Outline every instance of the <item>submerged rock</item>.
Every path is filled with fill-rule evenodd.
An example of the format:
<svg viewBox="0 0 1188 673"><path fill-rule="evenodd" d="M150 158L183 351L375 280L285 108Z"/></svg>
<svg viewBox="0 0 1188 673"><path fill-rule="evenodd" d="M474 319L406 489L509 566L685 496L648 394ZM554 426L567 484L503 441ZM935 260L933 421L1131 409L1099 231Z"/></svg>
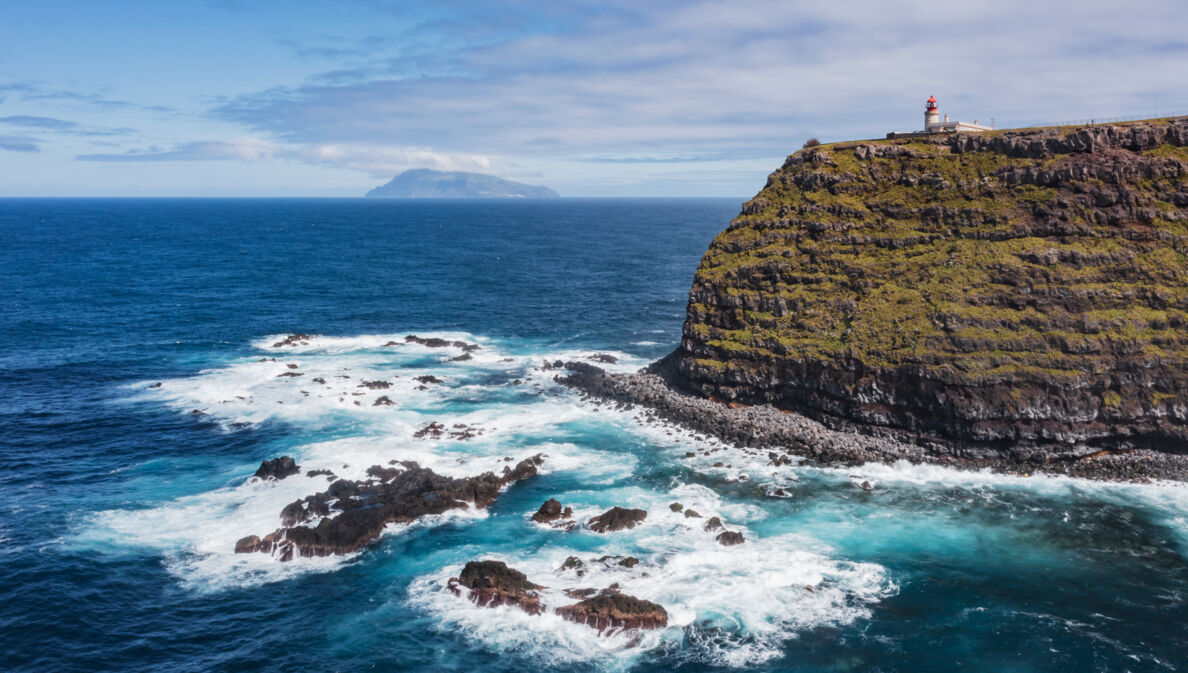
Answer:
<svg viewBox="0 0 1188 673"><path fill-rule="evenodd" d="M462 349L464 353L469 353L473 351L478 350L480 346L460 341L451 341L439 338L422 338L415 335L407 335L404 340L409 343L416 343L428 347L433 348L454 347Z"/></svg>
<svg viewBox="0 0 1188 673"><path fill-rule="evenodd" d="M312 337L306 334L296 333L287 336L282 340L277 342L272 345L273 348L290 347L301 345L308 345L309 341Z"/></svg>
<svg viewBox="0 0 1188 673"><path fill-rule="evenodd" d="M588 523L589 527L596 532L601 533L612 532L632 528L647 518L647 511L640 509L627 509L616 506L604 513L591 519Z"/></svg>
<svg viewBox="0 0 1188 673"><path fill-rule="evenodd" d="M448 431L445 425L437 422L431 422L413 433L414 438L434 437L435 438L440 437Z"/></svg>
<svg viewBox="0 0 1188 673"><path fill-rule="evenodd" d="M296 463L294 459L288 456L283 456L263 461L253 476L262 479L268 479L270 478L280 480L299 472L300 468Z"/></svg>

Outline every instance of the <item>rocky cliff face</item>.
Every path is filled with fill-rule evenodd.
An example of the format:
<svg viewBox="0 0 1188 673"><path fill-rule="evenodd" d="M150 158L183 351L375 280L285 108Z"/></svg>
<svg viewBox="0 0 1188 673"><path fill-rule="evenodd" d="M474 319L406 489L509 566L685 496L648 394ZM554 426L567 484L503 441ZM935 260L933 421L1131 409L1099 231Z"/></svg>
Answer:
<svg viewBox="0 0 1188 673"><path fill-rule="evenodd" d="M835 426L861 428L947 445L958 455L983 456L1033 447L1048 449L1145 447L1188 454L1188 117L1105 126L1051 128L833 144L795 152L711 245L696 272L677 367L695 388L722 401L761 403L802 412Z"/></svg>

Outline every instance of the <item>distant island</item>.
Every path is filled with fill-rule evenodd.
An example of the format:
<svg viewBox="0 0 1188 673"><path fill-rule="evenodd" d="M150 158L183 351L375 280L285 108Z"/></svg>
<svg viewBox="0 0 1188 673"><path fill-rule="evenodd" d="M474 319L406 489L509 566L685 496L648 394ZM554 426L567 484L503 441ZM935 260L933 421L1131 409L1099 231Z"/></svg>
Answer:
<svg viewBox="0 0 1188 673"><path fill-rule="evenodd" d="M550 188L523 184L488 175L464 172L445 172L426 169L416 169L403 172L384 185L371 190L365 196L370 197L397 198L558 198L559 194Z"/></svg>

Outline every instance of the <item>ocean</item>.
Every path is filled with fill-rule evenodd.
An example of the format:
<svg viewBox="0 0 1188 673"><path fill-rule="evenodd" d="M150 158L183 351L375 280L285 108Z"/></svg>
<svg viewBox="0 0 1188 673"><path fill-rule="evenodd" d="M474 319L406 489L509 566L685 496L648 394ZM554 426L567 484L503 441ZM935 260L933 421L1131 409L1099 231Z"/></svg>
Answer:
<svg viewBox="0 0 1188 673"><path fill-rule="evenodd" d="M1188 669L1188 491L1180 484L1111 484L1041 476L1017 477L904 464L831 468L769 465L767 458L651 422L640 412L587 401L555 382L543 363L611 355L613 371L634 371L678 345L691 276L709 242L739 210L740 200L389 201L356 199L0 199L0 599L0 669L7 671L945 671L1171 671ZM266 554L234 554L236 539L277 529L282 507L328 486L312 469L359 480L371 465L410 460L449 476L473 476L537 453L546 456L539 475L509 487L489 509L453 511L387 530L381 539L355 555L283 562ZM467 560L501 559L556 595L561 589L611 586L666 607L670 625L659 631L603 634L552 615L476 606L444 588ZM615 505L645 509L648 519L632 530L606 534L536 525L529 516L551 496L572 507L583 521ZM273 482L251 479L262 459L294 456L304 473ZM715 515L746 538L740 546L721 547L700 523ZM415 438L432 421L482 430L471 439ZM466 361L456 347L432 348L404 341L406 334L478 344ZM571 555L591 566L582 578L561 567ZM311 336L295 346L275 346L293 332ZM360 380L388 380L389 390L359 388ZM634 556L641 562L628 569L605 556ZM673 502L702 514L701 521L670 509Z"/></svg>

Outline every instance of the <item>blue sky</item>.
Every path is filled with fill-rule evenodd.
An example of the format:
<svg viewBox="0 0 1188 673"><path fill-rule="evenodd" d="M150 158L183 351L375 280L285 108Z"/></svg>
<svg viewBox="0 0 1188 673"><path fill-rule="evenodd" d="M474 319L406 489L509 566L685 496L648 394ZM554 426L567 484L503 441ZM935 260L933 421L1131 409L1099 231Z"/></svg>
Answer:
<svg viewBox="0 0 1188 673"><path fill-rule="evenodd" d="M762 187L766 176L810 136L826 141L872 137L920 127L924 99L934 93L952 118L1014 126L1095 117L1188 113L1188 4L1178 0L1047 2L733 1L711 2L387 2L368 0L309 3L219 0L207 2L41 2L0 2L0 196L356 196L411 167L477 171L555 188L565 196L749 196Z"/></svg>

